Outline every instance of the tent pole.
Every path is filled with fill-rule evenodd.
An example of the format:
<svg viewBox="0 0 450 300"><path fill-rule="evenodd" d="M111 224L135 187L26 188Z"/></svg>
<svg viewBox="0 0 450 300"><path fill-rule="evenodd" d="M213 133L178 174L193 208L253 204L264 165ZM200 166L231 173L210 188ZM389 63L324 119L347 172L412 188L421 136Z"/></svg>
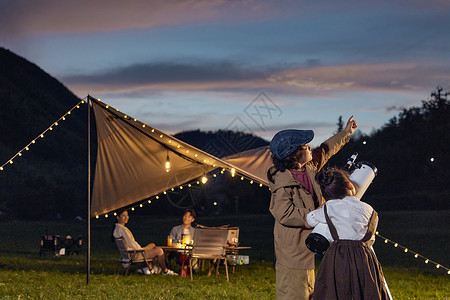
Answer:
<svg viewBox="0 0 450 300"><path fill-rule="evenodd" d="M87 114L88 120L87 124L88 124L87 128L88 152L88 185L87 192L88 196L87 211L87 250L86 273L86 285L90 284L89 283L90 269L90 248L91 244L90 235L90 209L91 211L90 202L91 188L90 184L91 180L91 156L90 133L90 96L88 93L87 100Z"/></svg>

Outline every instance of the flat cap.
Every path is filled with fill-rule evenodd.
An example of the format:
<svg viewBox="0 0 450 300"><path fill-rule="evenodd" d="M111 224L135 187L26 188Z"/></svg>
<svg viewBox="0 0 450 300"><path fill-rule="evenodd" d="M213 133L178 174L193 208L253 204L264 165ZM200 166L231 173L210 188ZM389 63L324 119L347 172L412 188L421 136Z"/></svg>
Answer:
<svg viewBox="0 0 450 300"><path fill-rule="evenodd" d="M284 159L292 153L296 151L299 146L309 143L314 137L314 132L311 130L305 130L287 129L278 132L272 139L270 145L270 150L273 155L278 159Z"/></svg>

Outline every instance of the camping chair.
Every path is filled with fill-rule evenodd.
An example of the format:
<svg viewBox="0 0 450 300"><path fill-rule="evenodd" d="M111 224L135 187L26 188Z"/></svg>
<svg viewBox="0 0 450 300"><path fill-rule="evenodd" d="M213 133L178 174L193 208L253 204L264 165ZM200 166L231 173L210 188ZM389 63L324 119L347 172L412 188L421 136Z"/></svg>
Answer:
<svg viewBox="0 0 450 300"><path fill-rule="evenodd" d="M145 249L129 250L125 241L122 236L119 238L115 239L116 244L118 248L121 258L119 261L119 269L121 264L126 270L124 275L127 275L132 265L137 265L143 272L143 268L148 267L150 271L152 268L151 263L156 259L147 258L145 253Z"/></svg>
<svg viewBox="0 0 450 300"><path fill-rule="evenodd" d="M205 259L218 260L216 268L216 276L218 275L218 271L220 260L223 259L224 261L226 271L227 281L229 281L228 269L226 255L226 245L228 232L228 228L196 228L192 252L189 264L190 266L191 280L193 280L193 274L192 270L193 264L193 258L201 259ZM214 269L214 264L210 263L210 269L208 273L208 277L211 273L213 267Z"/></svg>

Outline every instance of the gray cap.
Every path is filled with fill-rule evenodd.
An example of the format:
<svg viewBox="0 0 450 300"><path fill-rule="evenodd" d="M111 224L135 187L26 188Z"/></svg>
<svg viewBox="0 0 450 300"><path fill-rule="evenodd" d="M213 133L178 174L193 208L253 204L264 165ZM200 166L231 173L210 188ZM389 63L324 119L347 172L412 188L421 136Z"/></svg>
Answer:
<svg viewBox="0 0 450 300"><path fill-rule="evenodd" d="M275 134L271 141L270 146L270 150L273 155L278 159L283 159L291 154L296 151L299 146L309 143L314 137L314 132L311 130L304 130L286 129L288 130L283 130Z"/></svg>

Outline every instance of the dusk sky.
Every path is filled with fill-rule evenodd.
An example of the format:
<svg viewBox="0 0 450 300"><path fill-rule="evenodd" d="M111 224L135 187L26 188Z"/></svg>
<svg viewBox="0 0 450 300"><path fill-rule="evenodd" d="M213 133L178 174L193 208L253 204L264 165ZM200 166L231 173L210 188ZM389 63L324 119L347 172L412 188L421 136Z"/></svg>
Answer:
<svg viewBox="0 0 450 300"><path fill-rule="evenodd" d="M347 118L353 114L361 132L368 134L380 127L406 107L419 106L438 85L450 90L450 1L425 0L421 1L227 1L221 0L183 1L112 1L98 0L62 1L58 0L12 1L0 0L0 45L31 61L59 80L80 98L91 95L145 123L172 134L186 130L206 130L229 129L246 131L270 140L275 132L285 128L314 129L316 137L311 144L316 146L336 130L338 117Z"/></svg>

